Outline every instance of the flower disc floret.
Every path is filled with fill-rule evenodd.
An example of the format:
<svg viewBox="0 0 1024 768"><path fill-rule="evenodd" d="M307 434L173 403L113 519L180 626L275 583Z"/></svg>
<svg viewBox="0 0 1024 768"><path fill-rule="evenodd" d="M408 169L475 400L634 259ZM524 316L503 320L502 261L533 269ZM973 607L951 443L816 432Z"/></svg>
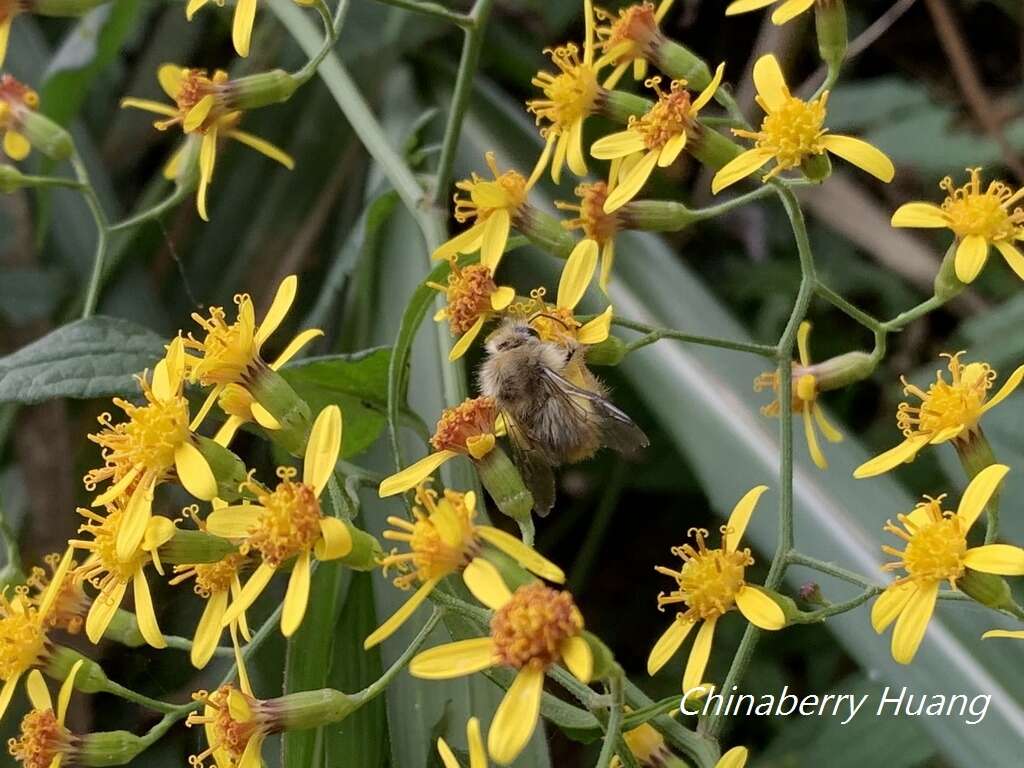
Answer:
<svg viewBox="0 0 1024 768"><path fill-rule="evenodd" d="M583 619L570 593L552 589L540 583L522 587L512 594L511 599L496 612L491 622L491 636L501 663L519 669L528 666L544 669L559 660L564 641L580 634L583 629Z"/></svg>

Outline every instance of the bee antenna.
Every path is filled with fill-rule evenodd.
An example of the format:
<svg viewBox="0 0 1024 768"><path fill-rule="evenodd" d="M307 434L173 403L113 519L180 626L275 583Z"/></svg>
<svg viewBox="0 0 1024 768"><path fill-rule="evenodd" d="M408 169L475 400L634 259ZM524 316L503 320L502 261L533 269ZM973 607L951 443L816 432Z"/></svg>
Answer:
<svg viewBox="0 0 1024 768"><path fill-rule="evenodd" d="M559 323L566 331L570 330L568 324L560 318L551 314L543 312L537 312L529 318L528 322L532 322L539 317L544 317Z"/></svg>

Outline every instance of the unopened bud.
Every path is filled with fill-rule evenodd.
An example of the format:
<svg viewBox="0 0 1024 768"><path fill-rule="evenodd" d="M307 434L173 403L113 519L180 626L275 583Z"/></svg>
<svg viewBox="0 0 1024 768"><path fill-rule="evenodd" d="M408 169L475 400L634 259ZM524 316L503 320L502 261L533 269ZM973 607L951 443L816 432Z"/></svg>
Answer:
<svg viewBox="0 0 1024 768"><path fill-rule="evenodd" d="M198 564L218 562L227 556L237 551L237 547L227 540L202 531L198 531L183 529L176 529L173 538L159 548L159 556L163 562L174 564Z"/></svg>
<svg viewBox="0 0 1024 768"><path fill-rule="evenodd" d="M65 160L72 154L73 144L70 134L62 127L47 117L33 110L25 110L18 116L18 127L34 148L51 158L57 160Z"/></svg>
<svg viewBox="0 0 1024 768"><path fill-rule="evenodd" d="M818 392L830 391L838 389L867 378L873 373L877 365L876 361L869 354L859 351L852 351L814 364L808 367L794 366L793 375L795 380L808 374L812 375Z"/></svg>
<svg viewBox="0 0 1024 768"><path fill-rule="evenodd" d="M567 258L576 244L575 239L562 225L561 221L547 213L528 205L521 205L514 216L514 224L516 229L542 250L562 258Z"/></svg>
<svg viewBox="0 0 1024 768"><path fill-rule="evenodd" d="M960 294L966 286L956 275L955 262L955 256L959 241L954 241L946 252L934 281L934 295L941 300L948 300Z"/></svg>
<svg viewBox="0 0 1024 768"><path fill-rule="evenodd" d="M824 597L821 590L820 585L815 582L808 582L800 587L799 591L799 595L802 600L812 606L817 607L827 607L830 603Z"/></svg>
<svg viewBox="0 0 1024 768"><path fill-rule="evenodd" d="M617 123L626 124L631 116L639 117L648 112L653 105L651 101L635 94L615 90L606 92L599 98L596 104L596 111L603 116Z"/></svg>
<svg viewBox="0 0 1024 768"><path fill-rule="evenodd" d="M357 708L361 703L358 699L334 689L320 689L311 691L304 691L265 701L263 705L274 731L306 730L341 721Z"/></svg>
<svg viewBox="0 0 1024 768"><path fill-rule="evenodd" d="M226 501L234 501L241 498L239 488L247 480L247 472L244 462L230 450L211 439L201 436L195 436L196 445L216 478L218 487L217 496Z"/></svg>
<svg viewBox="0 0 1024 768"><path fill-rule="evenodd" d="M618 337L610 335L606 340L586 348L586 361L588 365L599 366L616 366L625 358L627 350L626 344Z"/></svg>
<svg viewBox="0 0 1024 768"><path fill-rule="evenodd" d="M800 165L801 169L808 180L815 182L819 182L828 178L832 172L832 168L831 161L826 153L816 155L812 155L804 159Z"/></svg>
<svg viewBox="0 0 1024 768"><path fill-rule="evenodd" d="M517 468L501 448L496 445L482 458L474 461L481 481L499 509L505 514L517 520L529 520L534 503L533 496L526 487Z"/></svg>
<svg viewBox="0 0 1024 768"><path fill-rule="evenodd" d="M962 576L957 581L958 588L978 603L997 610L1014 607L1014 602L1011 589L1006 580L997 575L976 571L968 568Z"/></svg>
<svg viewBox="0 0 1024 768"><path fill-rule="evenodd" d="M623 228L647 231L679 231L692 223L700 220L700 215L682 203L664 200L635 200L626 204L615 213Z"/></svg>
<svg viewBox="0 0 1024 768"><path fill-rule="evenodd" d="M224 86L225 105L230 110L247 110L287 101L294 93L298 86L297 79L284 70L276 69L271 71L256 74L229 81Z"/></svg>
<svg viewBox="0 0 1024 768"><path fill-rule="evenodd" d="M72 668L77 662L82 662L75 676L75 689L85 693L105 692L109 687L109 680L99 664L78 652L65 646L55 645L48 656L43 670L47 676L54 680L63 682L69 675Z"/></svg>
<svg viewBox="0 0 1024 768"><path fill-rule="evenodd" d="M76 745L75 764L85 766L115 766L128 764L146 748L147 744L142 738L126 731L111 731L84 734Z"/></svg>
<svg viewBox="0 0 1024 768"><path fill-rule="evenodd" d="M705 166L714 170L719 170L744 151L742 147L717 131L695 120L692 129L688 131L687 151Z"/></svg>
<svg viewBox="0 0 1024 768"><path fill-rule="evenodd" d="M837 73L845 57L848 40L847 21L844 0L817 0L815 7L815 15L819 54L824 63L828 66L830 74Z"/></svg>
<svg viewBox="0 0 1024 768"><path fill-rule="evenodd" d="M710 69L705 61L681 44L660 36L650 46L649 60L653 63L655 67L673 79L679 79L686 80L688 89L692 91L701 91L710 84L712 77Z"/></svg>

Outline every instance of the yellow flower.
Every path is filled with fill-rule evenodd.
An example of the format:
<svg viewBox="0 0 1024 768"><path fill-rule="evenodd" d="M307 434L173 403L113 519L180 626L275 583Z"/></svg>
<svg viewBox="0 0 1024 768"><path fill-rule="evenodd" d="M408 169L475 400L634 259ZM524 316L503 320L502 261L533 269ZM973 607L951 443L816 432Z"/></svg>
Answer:
<svg viewBox="0 0 1024 768"><path fill-rule="evenodd" d="M766 181L782 172L798 166L806 160L829 152L844 159L885 182L890 182L895 174L894 166L886 155L868 143L850 136L829 134L823 124L826 116L827 91L818 98L808 102L791 95L775 57L769 53L757 60L753 72L754 83L758 94L757 101L766 114L758 132L733 129L735 135L755 140L755 148L746 151L728 163L716 173L712 183L712 192L716 193L757 171L771 159L777 164L761 179Z"/></svg>
<svg viewBox="0 0 1024 768"><path fill-rule="evenodd" d="M511 667L517 671L515 679L500 704L491 723L488 738L488 750L493 760L504 765L516 759L529 740L537 724L545 674L549 667L561 661L580 682L589 683L593 668L593 657L589 646L582 634L584 626L583 618L569 593L557 591L539 583L521 586L512 594L497 581L487 595L487 606L494 610L489 637L458 641L427 650L414 657L409 666L410 674L421 679L449 679L499 666Z"/></svg>
<svg viewBox="0 0 1024 768"><path fill-rule="evenodd" d="M953 590L966 569L1001 575L1024 575L1024 549L1006 544L993 544L968 548L967 534L1009 471L1006 465L993 464L978 473L965 490L956 514L942 509L944 495L934 499L927 497L908 515L897 515L902 528L888 521L884 529L906 542L903 550L883 545L883 551L899 559L882 567L888 570L904 570L905 574L890 584L875 602L871 614L872 627L881 635L895 620L891 649L894 660L905 665L911 662L922 640L935 607L940 584L947 581Z"/></svg>
<svg viewBox="0 0 1024 768"><path fill-rule="evenodd" d="M217 648L223 629L222 620L228 608L229 598L237 600L241 592L239 573L248 563L248 558L238 553L232 553L213 563L174 565L175 577L170 580L170 585L176 585L194 577L193 591L205 600L205 606L196 628L190 655L191 662L198 669L204 668L213 656ZM237 626L246 640L251 639L244 611L242 611L232 626L232 637Z"/></svg>
<svg viewBox="0 0 1024 768"><path fill-rule="evenodd" d="M435 432L430 441L433 452L423 459L387 478L381 483L378 491L381 498L391 496L412 489L430 477L438 467L458 455L465 455L474 460L481 460L494 448L497 437L504 433L499 423L499 416L495 399L488 397L468 398L460 405L445 409L437 423Z"/></svg>
<svg viewBox="0 0 1024 768"><path fill-rule="evenodd" d="M813 462L821 469L827 469L828 463L819 444L815 428L815 423L829 442L836 443L842 441L843 436L828 420L817 400L819 394L817 380L814 374L809 351L809 335L812 323L805 321L800 324L797 337L799 356L799 364L792 367L792 410L802 415L806 440ZM770 387L778 396L779 384L779 373L775 371L761 374L754 380L754 390L759 392ZM760 410L767 416L779 416L780 404L776 396L774 401Z"/></svg>
<svg viewBox="0 0 1024 768"><path fill-rule="evenodd" d="M23 4L20 0L0 0L0 66L4 64L13 18L22 12Z"/></svg>
<svg viewBox="0 0 1024 768"><path fill-rule="evenodd" d="M302 482L295 482L295 468L279 467L278 474L280 481L273 491L253 481L249 484L259 503L216 508L206 520L208 531L215 535L241 542L240 554L260 553L261 563L222 617L222 626L228 626L253 604L281 565L289 559L295 559L283 605L281 628L284 636L291 636L301 624L308 603L312 556L322 561L343 557L352 550L352 537L345 523L336 518L323 516L319 499L332 475L339 456L342 437L342 413L336 405L323 408L313 424L304 457Z"/></svg>
<svg viewBox="0 0 1024 768"><path fill-rule="evenodd" d="M83 588L81 578L74 574L78 564L73 560L67 563L60 553L52 553L43 558L50 572L38 566L33 567L25 583L30 589L26 596L30 603L40 610L45 600L51 600L51 605L44 619L47 627L61 629L71 634L78 634L81 630L91 602ZM52 588L53 594L48 597Z"/></svg>
<svg viewBox="0 0 1024 768"><path fill-rule="evenodd" d="M176 337L168 347L166 357L155 366L151 383L144 374L138 379L146 402L142 407L116 397L112 402L125 412L128 420L114 425L108 412L98 418L104 429L87 437L102 447L105 466L90 471L84 478L86 490L93 491L99 483L109 480L113 483L92 501L94 507L107 505L116 500L124 501L124 519L118 525L117 556L126 561L137 552L152 513L153 496L156 486L172 478L174 474L189 493L202 500L212 500L217 494L216 478L196 444L189 425L189 405L183 391L185 380L185 355L182 338Z"/></svg>
<svg viewBox="0 0 1024 768"><path fill-rule="evenodd" d="M236 651L236 658L239 664L239 688L231 684L221 685L215 692L200 691L193 695L194 699L203 703L203 712L189 714L185 723L190 727L202 725L207 744L206 750L189 757L189 765L195 768L204 768L206 761L212 758L217 768L262 768L261 750L266 737L278 729L266 703L254 696L240 656Z"/></svg>
<svg viewBox="0 0 1024 768"><path fill-rule="evenodd" d="M32 709L21 721L21 737L8 740L9 753L26 768L59 768L64 761L74 765L77 752L77 738L64 724L77 673L84 662L80 660L75 662L60 688L56 710L44 679L38 670L31 670L26 686Z"/></svg>
<svg viewBox="0 0 1024 768"><path fill-rule="evenodd" d="M983 634L982 639L1001 638L1024 639L1024 630L990 630Z"/></svg>
<svg viewBox="0 0 1024 768"><path fill-rule="evenodd" d="M488 594L506 589L498 570L482 553L484 546L489 545L502 552L536 575L557 583L563 583L565 578L563 571L517 538L494 527L474 523L476 512L476 496L474 492L462 493L445 489L442 497L422 483L416 490L416 500L420 506L413 508L414 522L390 515L386 520L395 530L386 530L383 535L386 540L404 542L411 552L400 554L394 551L380 562L386 574L388 568L394 567L403 572L393 580L396 587L409 590L417 581L420 586L410 599L365 640L364 647L369 648L383 641L398 629L446 576L460 572L466 585L477 598L486 603Z"/></svg>
<svg viewBox="0 0 1024 768"><path fill-rule="evenodd" d="M735 0L726 7L725 15L730 16L757 10L777 3L778 7L772 13L771 19L774 25L782 25L813 7L817 0Z"/></svg>
<svg viewBox="0 0 1024 768"><path fill-rule="evenodd" d="M13 598L9 600L4 589L0 594L0 679L3 683L0 693L0 718L5 713L21 676L41 663L48 656L47 620L57 596L56 585L61 584L70 567L72 550L68 549L54 575L54 579L37 608L27 596L28 587L17 587Z"/></svg>
<svg viewBox="0 0 1024 768"><path fill-rule="evenodd" d="M605 88L613 88L632 63L634 80L642 80L647 76L647 57L652 53L653 47L662 38L658 26L672 6L674 0L661 0L656 8L652 2L638 3L619 10L617 14L598 9L595 16L604 24L598 24L595 31L606 57L617 65L605 83Z"/></svg>
<svg viewBox="0 0 1024 768"><path fill-rule="evenodd" d="M576 214L575 218L562 222L562 226L568 230L581 229L586 239L595 243L600 252L601 264L599 285L606 293L615 257L615 238L622 226L618 216L604 212L604 205L609 193L609 185L602 180L594 183L582 184L576 187L575 193L579 200L579 204L556 201L555 206L560 210L568 211Z"/></svg>
<svg viewBox="0 0 1024 768"><path fill-rule="evenodd" d="M630 116L627 129L601 138L592 145L591 154L597 159L618 160L629 168L620 167L611 175L615 185L604 203L604 212L612 213L635 197L647 181L656 165L662 168L671 166L685 147L689 136L696 129L696 120L703 107L710 101L721 82L725 65L720 63L709 85L692 101L685 80L672 80L668 92L660 88L661 77L652 77L644 83L657 93L657 102L641 117Z"/></svg>
<svg viewBox="0 0 1024 768"><path fill-rule="evenodd" d="M555 305L548 304L544 301L545 289L539 288L531 292L531 301L516 309L529 317L530 324L538 333L541 339L565 345L572 344L592 345L601 343L608 338L614 309L609 305L602 313L584 324L575 317L575 309L584 296L596 269L598 257L598 245L594 240L587 238L576 244L561 272Z"/></svg>
<svg viewBox="0 0 1024 768"><path fill-rule="evenodd" d="M644 768L655 768L668 765L668 761L673 756L662 736L657 730L647 723L643 723L638 726L623 733L623 738L636 761ZM612 760L609 768L624 768L621 759L616 755Z"/></svg>
<svg viewBox="0 0 1024 768"><path fill-rule="evenodd" d="M498 286L494 280L492 268L482 264L472 264L460 269L455 258L451 258L451 268L446 285L428 281L429 286L445 294L446 306L435 314L434 320L438 322L447 320L453 335L459 336L449 355L449 360L454 361L463 356L476 338L486 322L495 314L505 309L515 298L515 289L508 286Z"/></svg>
<svg viewBox="0 0 1024 768"><path fill-rule="evenodd" d="M1024 366L1018 367L990 400L987 393L996 379L996 372L986 363L960 364L961 351L952 355L942 355L949 359L948 367L952 380L947 383L941 370L937 372L936 381L925 391L901 378L905 393L921 400L920 406L913 406L907 402L900 403L897 412L897 424L905 438L902 443L859 466L854 473L855 478L868 478L884 473L905 462L910 462L923 447L955 440L959 444L965 444L980 431L980 420L984 414L1014 392L1024 378Z"/></svg>
<svg viewBox="0 0 1024 768"><path fill-rule="evenodd" d="M676 580L677 588L667 594L658 594L658 608L683 603L687 611L678 613L650 652L647 664L648 673L653 676L672 658L695 625L702 623L689 655L683 679L683 692L691 692L700 687L710 654L717 620L736 607L748 621L764 630L777 630L785 626L786 620L782 609L764 590L745 581L745 569L754 562L749 548L739 549L738 546L760 496L767 490L767 486L757 486L747 493L735 506L722 532L722 547L710 550L705 546L706 530L690 529L697 543L696 549L689 543L671 549L672 553L684 560L679 572L663 566L656 566L655 570Z"/></svg>
<svg viewBox="0 0 1024 768"><path fill-rule="evenodd" d="M748 751L746 747L740 746L732 748L722 755L715 765L715 768L744 768L748 758Z"/></svg>
<svg viewBox="0 0 1024 768"><path fill-rule="evenodd" d="M91 554L85 563L76 569L76 576L88 582L99 591L90 608L85 623L86 635L93 644L98 643L108 627L131 584L140 633L149 645L155 648L165 648L166 644L159 627L145 573L146 564L152 563L159 574L163 575L163 569L157 549L174 537L175 527L172 521L163 517L151 517L144 526L142 540L123 558L120 552L121 533L128 514L116 499L107 505L107 516L102 516L88 509L79 508L78 512L87 520L78 530L92 537L88 540L71 540L68 544L77 549L86 550Z"/></svg>
<svg viewBox="0 0 1024 768"><path fill-rule="evenodd" d="M243 389L268 366L262 357L262 347L284 320L294 301L297 289L297 277L291 274L282 281L262 322L256 323L254 304L249 294L236 295L237 312L236 320L229 324L224 309L218 306L210 307L208 318L196 313L191 316L205 333L201 340L190 334L183 341L186 350L197 352L198 356L186 353L185 365L189 380L213 388L190 427L195 430L228 386L235 385ZM269 368L276 371L293 357L308 343L323 334L320 329L308 329L295 336ZM253 420L268 429L281 428L273 416L250 397L246 407ZM218 434L220 444L226 444L246 418L229 412L229 420ZM232 410L244 413L240 407Z"/></svg>
<svg viewBox="0 0 1024 768"><path fill-rule="evenodd" d="M208 188L213 176L219 137L232 138L256 150L291 170L294 166L292 158L274 145L251 134L237 130L243 112L232 108L230 81L226 72L217 69L211 77L205 69L185 68L170 63L160 66L157 77L161 86L174 105L144 99L128 98L122 100L121 106L137 108L164 116L169 119L156 121L153 126L162 131L180 123L185 135L196 135L202 137L199 155L200 177L197 199L197 209L202 219L208 221L206 198ZM170 162L174 166L181 158L177 154ZM243 0L239 7L248 3L253 0Z"/></svg>
<svg viewBox="0 0 1024 768"><path fill-rule="evenodd" d="M454 198L455 206L454 217L460 223L475 220L469 228L439 246L432 254L432 259L448 259L459 254L467 254L480 250L480 263L495 272L505 249L511 226L526 205L528 192L541 173L536 170L529 181L515 170L500 172L493 152L486 152L485 160L494 178L490 180L483 179L474 172L470 178L455 183L457 188L469 194L469 198L463 198L456 194Z"/></svg>
<svg viewBox="0 0 1024 768"><path fill-rule="evenodd" d="M940 206L925 202L915 202L904 204L894 212L891 223L893 227L947 228L953 231L958 242L954 263L956 275L961 282L971 283L985 266L991 247L995 247L1018 276L1024 280L1024 256L1014 242L1024 238L1024 209L1014 206L1024 195L1024 187L1015 191L1003 181L993 181L983 190L981 180L981 168L968 169L970 180L961 187L955 187L951 177L944 178L939 185L948 195Z"/></svg>
<svg viewBox="0 0 1024 768"><path fill-rule="evenodd" d="M469 768L487 768L487 757L482 740L479 720L472 716L467 722L466 730L469 753ZM444 739L439 737L437 741L437 747L439 755L445 768L460 768L459 762Z"/></svg>
<svg viewBox="0 0 1024 768"><path fill-rule="evenodd" d="M257 0L239 0L236 5L233 17L232 34L233 45L238 55L244 58L249 56L252 35L257 7ZM211 0L189 0L186 9L186 17L190 22L197 12L208 4ZM295 0L300 5L307 6L312 5L312 0ZM212 0L220 7L224 7L224 0Z"/></svg>
<svg viewBox="0 0 1024 768"><path fill-rule="evenodd" d="M540 132L547 142L532 175L539 175L551 160L551 179L559 184L563 167L566 163L574 174L581 177L588 173L582 143L583 126L586 119L595 112L603 90L598 79L599 73L611 60L607 55L595 61L595 36L592 0L584 0L584 13L586 32L582 59L577 45L571 44L546 50L558 70L557 75L541 70L531 81L534 86L542 90L544 98L527 100L527 110L535 115L538 125L546 121Z"/></svg>
<svg viewBox="0 0 1024 768"><path fill-rule="evenodd" d="M38 93L6 73L0 77L0 130L3 134L3 147L5 154L13 160L18 161L25 159L32 149L29 140L20 130L22 117L26 112L37 110L39 103ZM9 30L11 17L4 18L0 10L0 63L2 63ZM0 0L0 6L6 1Z"/></svg>

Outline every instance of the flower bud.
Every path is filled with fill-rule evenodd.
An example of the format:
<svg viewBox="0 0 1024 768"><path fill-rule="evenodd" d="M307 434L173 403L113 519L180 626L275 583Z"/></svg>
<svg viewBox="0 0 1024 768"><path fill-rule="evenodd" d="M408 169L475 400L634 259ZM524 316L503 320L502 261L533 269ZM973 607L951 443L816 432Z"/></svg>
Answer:
<svg viewBox="0 0 1024 768"><path fill-rule="evenodd" d="M824 63L828 66L830 75L837 73L846 54L848 38L846 14L844 0L817 0L815 7L815 15L819 54Z"/></svg>
<svg viewBox="0 0 1024 768"><path fill-rule="evenodd" d="M717 131L695 120L692 131L688 132L687 151L706 167L716 170L720 169L743 152L742 147Z"/></svg>
<svg viewBox="0 0 1024 768"><path fill-rule="evenodd" d="M202 531L198 531L183 529L176 529L173 538L159 548L159 555L162 561L173 564L193 564L214 563L237 551L236 547L227 540Z"/></svg>
<svg viewBox="0 0 1024 768"><path fill-rule="evenodd" d="M287 101L298 87L298 81L289 73L280 69L256 74L229 81L224 86L225 107L229 110L247 110Z"/></svg>
<svg viewBox="0 0 1024 768"><path fill-rule="evenodd" d="M623 228L647 231L678 231L699 220L701 216L681 202L662 200L635 200L626 204L615 213Z"/></svg>
<svg viewBox="0 0 1024 768"><path fill-rule="evenodd" d="M23 187L28 186L28 178L23 175L17 168L4 164L0 164L0 193L5 194L9 194Z"/></svg>
<svg viewBox="0 0 1024 768"><path fill-rule="evenodd" d="M588 631L584 630L581 634L591 651L593 662L592 680L598 680L605 679L612 671L615 665L614 653L595 635Z"/></svg>
<svg viewBox="0 0 1024 768"><path fill-rule="evenodd" d="M337 690L327 688L290 694L264 702L265 709L274 731L306 730L341 721L362 703L357 699Z"/></svg>
<svg viewBox="0 0 1024 768"><path fill-rule="evenodd" d="M586 361L588 365L599 366L614 366L619 364L625 357L627 349L625 344L620 338L610 335L607 339L597 344L588 347L586 351Z"/></svg>
<svg viewBox="0 0 1024 768"><path fill-rule="evenodd" d="M482 458L474 462L482 483L500 510L505 514L517 520L529 520L534 502L532 495L524 484L519 471L502 449L496 445Z"/></svg>
<svg viewBox="0 0 1024 768"><path fill-rule="evenodd" d="M281 375L268 367L263 366L248 384L248 388L254 399L273 416L280 426L280 429L267 431L271 440L294 456L301 457L305 449L307 440L312 423L312 414L308 405L295 391Z"/></svg>
<svg viewBox="0 0 1024 768"><path fill-rule="evenodd" d="M380 560L384 557L384 553L377 539L370 534L355 527L347 521L342 520L350 533L352 544L352 550L338 561L352 569L362 571L370 571L376 568Z"/></svg>
<svg viewBox="0 0 1024 768"><path fill-rule="evenodd" d="M43 670L47 676L54 680L62 681L66 679L75 663L81 660L82 664L75 677L75 689L85 693L105 692L109 687L109 680L99 664L74 650L60 645L55 645L47 658Z"/></svg>
<svg viewBox="0 0 1024 768"><path fill-rule="evenodd" d="M804 158L800 165L801 169L808 180L815 182L823 181L831 175L832 169L831 161L827 153L823 153L818 155L814 155Z"/></svg>
<svg viewBox="0 0 1024 768"><path fill-rule="evenodd" d="M800 587L799 595L802 600L812 606L819 608L829 607L830 603L824 597L821 590L820 585L815 582L808 582Z"/></svg>
<svg viewBox="0 0 1024 768"><path fill-rule="evenodd" d="M957 581L958 588L978 603L997 610L1012 607L1014 603L1011 588L1005 579L994 574L984 573L967 568L962 576Z"/></svg>
<svg viewBox="0 0 1024 768"><path fill-rule="evenodd" d="M517 211L514 222L517 229L533 243L540 248L561 258L567 258L575 245L575 239L562 225L560 220L529 205L523 204Z"/></svg>
<svg viewBox="0 0 1024 768"><path fill-rule="evenodd" d="M615 90L605 92L599 99L596 106L596 112L617 123L627 124L631 116L639 117L648 112L652 105L651 101L635 94Z"/></svg>
<svg viewBox="0 0 1024 768"><path fill-rule="evenodd" d="M29 4L32 13L43 16L58 17L74 17L83 15L109 0L31 0Z"/></svg>
<svg viewBox="0 0 1024 768"><path fill-rule="evenodd" d="M86 766L110 766L127 765L148 746L142 738L126 731L93 732L82 736L76 747L75 764Z"/></svg>
<svg viewBox="0 0 1024 768"><path fill-rule="evenodd" d="M806 368L798 365L794 366L793 373L794 382L802 376L809 374L814 377L817 391L821 392L835 390L867 378L873 373L877 364L870 354L859 351L853 351L816 363Z"/></svg>
<svg viewBox="0 0 1024 768"><path fill-rule="evenodd" d="M701 91L710 84L712 77L711 72L706 62L683 45L672 40L661 37L651 45L650 59L656 68L671 78L677 80L686 80L688 89L695 91Z"/></svg>
<svg viewBox="0 0 1024 768"><path fill-rule="evenodd" d="M955 264L955 256L958 244L955 240L946 252L934 281L934 295L941 300L949 300L961 293L966 286L956 275Z"/></svg>
<svg viewBox="0 0 1024 768"><path fill-rule="evenodd" d="M33 110L25 110L18 116L18 124L21 131L33 147L54 160L66 160L71 154L73 150L73 144L70 134L62 127L45 116Z"/></svg>
<svg viewBox="0 0 1024 768"><path fill-rule="evenodd" d="M226 501L234 501L241 498L239 488L247 479L247 470L241 459L230 450L211 439L199 435L195 436L196 445L217 480L218 488L217 496Z"/></svg>

